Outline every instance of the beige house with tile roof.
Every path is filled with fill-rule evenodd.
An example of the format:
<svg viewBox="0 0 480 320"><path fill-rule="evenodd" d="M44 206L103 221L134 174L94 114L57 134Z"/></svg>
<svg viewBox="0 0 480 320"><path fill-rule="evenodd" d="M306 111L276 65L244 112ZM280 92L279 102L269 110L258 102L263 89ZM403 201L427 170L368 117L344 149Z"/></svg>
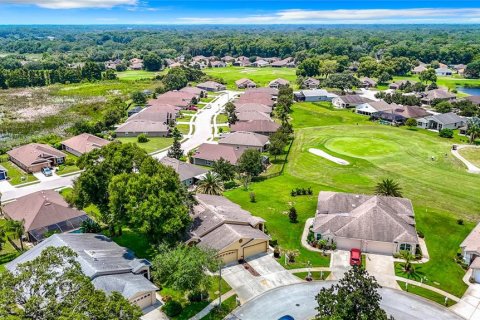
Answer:
<svg viewBox="0 0 480 320"><path fill-rule="evenodd" d="M93 150L101 148L106 145L110 143L110 141L101 138L88 133L83 133L66 140L61 143L64 150L65 150L77 156L80 156Z"/></svg>
<svg viewBox="0 0 480 320"><path fill-rule="evenodd" d="M203 247L215 249L218 253L218 256L222 259L224 263L230 263L256 255L267 253L269 245L269 241L270 237L263 232L265 220L261 218L253 216L249 212L222 196L218 196L202 194L197 194L196 198L199 204L194 207L193 220L193 224L188 237L187 243L193 243Z"/></svg>
<svg viewBox="0 0 480 320"><path fill-rule="evenodd" d="M10 160L25 171L31 173L40 171L44 167L52 167L65 162L66 154L46 144L31 143L26 145L15 148L7 152Z"/></svg>
<svg viewBox="0 0 480 320"><path fill-rule="evenodd" d="M236 131L238 132L231 133L220 139L218 142L221 145L229 145L241 150L251 149L255 149L261 151L261 152L265 151L269 142L269 137L264 135L259 134L252 132Z"/></svg>
<svg viewBox="0 0 480 320"><path fill-rule="evenodd" d="M390 255L403 250L411 251L413 255L419 242L416 231L413 206L409 199L393 197L378 196L320 191L318 198L317 209L312 230L317 240L324 239L335 242L338 249L347 250L354 248L360 249L364 252L384 254Z"/></svg>

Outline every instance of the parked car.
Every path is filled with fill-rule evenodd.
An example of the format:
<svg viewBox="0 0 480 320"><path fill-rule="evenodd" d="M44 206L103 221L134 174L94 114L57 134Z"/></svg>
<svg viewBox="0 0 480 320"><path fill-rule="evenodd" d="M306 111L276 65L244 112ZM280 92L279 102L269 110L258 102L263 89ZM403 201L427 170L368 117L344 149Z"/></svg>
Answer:
<svg viewBox="0 0 480 320"><path fill-rule="evenodd" d="M42 173L47 177L52 176L53 172L52 171L49 167L43 167L41 170Z"/></svg>
<svg viewBox="0 0 480 320"><path fill-rule="evenodd" d="M188 106L188 110L197 111L198 111L198 107L194 106L190 106L189 108Z"/></svg>
<svg viewBox="0 0 480 320"><path fill-rule="evenodd" d="M353 266L361 266L362 263L361 258L361 250L357 248L354 248L350 250L350 265Z"/></svg>

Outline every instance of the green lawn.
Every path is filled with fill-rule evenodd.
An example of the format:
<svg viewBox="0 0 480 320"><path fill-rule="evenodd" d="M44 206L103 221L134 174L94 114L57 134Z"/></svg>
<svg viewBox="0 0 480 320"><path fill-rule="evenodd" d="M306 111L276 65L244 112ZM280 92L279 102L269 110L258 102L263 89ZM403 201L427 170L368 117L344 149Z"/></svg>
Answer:
<svg viewBox="0 0 480 320"><path fill-rule="evenodd" d="M9 178L9 183L13 185L16 185L29 182L33 182L38 180L36 177L31 174L28 174L15 165L11 162L7 160L6 156L2 156L1 158L0 156L0 165L1 165L7 169L7 173Z"/></svg>
<svg viewBox="0 0 480 320"><path fill-rule="evenodd" d="M138 137L122 137L116 139L120 141L123 143L134 143L149 153L163 149L167 148L168 147L172 144L173 140L173 138L160 137L148 137L149 141L145 143L138 143L137 138Z"/></svg>
<svg viewBox="0 0 480 320"><path fill-rule="evenodd" d="M216 120L217 124L223 123L227 123L228 121L228 116L225 114L221 113L217 115Z"/></svg>
<svg viewBox="0 0 480 320"><path fill-rule="evenodd" d="M217 309L217 308L213 309L210 313L200 319L203 320L221 320L223 319L231 312L237 307L236 299L236 295L230 297L224 301L222 301L221 309Z"/></svg>
<svg viewBox="0 0 480 320"><path fill-rule="evenodd" d="M72 154L68 153L67 154L66 162L72 162L73 160L73 164L65 165L66 164L58 166L57 171L56 170L57 175L62 175L78 171L81 170L76 166L76 162L78 159L78 157Z"/></svg>
<svg viewBox="0 0 480 320"><path fill-rule="evenodd" d="M122 236L111 237L114 242L121 246L126 247L130 249L134 252L136 257L141 258L145 258L151 260L154 258L156 250L154 245L150 243L150 242L145 234L139 231L124 227L122 230ZM109 236L108 231L107 231L106 235Z"/></svg>
<svg viewBox="0 0 480 320"><path fill-rule="evenodd" d="M176 126L181 133L184 134L188 134L190 129L190 125L188 124L177 124Z"/></svg>
<svg viewBox="0 0 480 320"><path fill-rule="evenodd" d="M274 68L270 67L260 68L238 67L229 66L224 68L209 68L202 70L207 74L216 77L222 78L226 83L228 89L237 89L234 81L244 78L248 78L252 80L260 87L266 87L270 81L279 78L283 78L290 81L292 86L296 86L295 82L296 78L296 68Z"/></svg>
<svg viewBox="0 0 480 320"><path fill-rule="evenodd" d="M267 220L266 225L273 239L277 239L280 247L301 249L299 260L310 260L315 266L318 262L310 257L315 254L310 252L303 257L305 250L300 247L300 237L304 220L315 215L316 195L321 190L372 194L376 183L385 178L393 178L401 185L404 196L412 200L416 214L417 229L424 233L431 261L416 268L435 285L455 295L461 295L466 287L462 280L464 272L454 261L458 246L474 225L472 221L477 221L480 207L480 177L466 172L462 164L450 152L452 141L425 130L410 130L371 123L364 117L347 110L335 110L326 104L301 103L293 105L292 122L296 131L295 138L283 176L252 184L248 192L241 188L226 192L226 196L254 214ZM349 166L341 166L308 152L308 148L317 148L350 162ZM315 195L292 198L289 193L292 188L311 186ZM290 224L285 212L292 205L296 206L299 216L299 224ZM257 203L249 202L249 192L256 192ZM457 218L465 219L465 225L457 225ZM455 186L461 181L461 189Z"/></svg>
<svg viewBox="0 0 480 320"><path fill-rule="evenodd" d="M425 288L409 284L408 283L408 287L407 287L405 282L401 281L397 281L397 282L402 289L403 290L408 292L422 297L435 302L442 305L443 306L445 306L445 297L442 295ZM449 307L455 304L455 302L451 300L448 300L446 306Z"/></svg>
<svg viewBox="0 0 480 320"><path fill-rule="evenodd" d="M200 101L203 102L208 103L212 101L217 97L214 96L210 96L206 98L201 98Z"/></svg>
<svg viewBox="0 0 480 320"><path fill-rule="evenodd" d="M154 72L143 70L126 70L128 71L116 72L118 79L127 81L131 81L143 79L150 79L154 78L157 74L160 74L160 72Z"/></svg>
<svg viewBox="0 0 480 320"><path fill-rule="evenodd" d="M312 271L311 274L313 280L324 280L330 275L330 271L324 271L323 273L319 271ZM300 272L299 273L295 273L293 274L304 281L308 274L308 272ZM323 274L323 278L322 276Z"/></svg>
<svg viewBox="0 0 480 320"><path fill-rule="evenodd" d="M478 167L480 167L480 148L466 148L459 150L459 153L465 158L472 163Z"/></svg>
<svg viewBox="0 0 480 320"><path fill-rule="evenodd" d="M126 81L118 80L113 80L109 81L89 82L76 84L60 85L52 85L52 94L56 95L65 96L106 96L117 95L118 93L127 94L135 91L139 91L147 89L154 89L155 85L155 81L149 80Z"/></svg>

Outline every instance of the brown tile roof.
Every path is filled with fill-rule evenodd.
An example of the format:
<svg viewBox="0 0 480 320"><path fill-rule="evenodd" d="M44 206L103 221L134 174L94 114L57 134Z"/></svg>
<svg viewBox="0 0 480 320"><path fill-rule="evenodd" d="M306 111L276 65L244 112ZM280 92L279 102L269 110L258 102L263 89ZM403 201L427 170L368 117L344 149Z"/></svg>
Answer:
<svg viewBox="0 0 480 320"><path fill-rule="evenodd" d="M154 104L168 104L184 108L188 107L190 105L191 101L195 95L191 93L178 91L170 91L160 95L154 100L150 100L149 103Z"/></svg>
<svg viewBox="0 0 480 320"><path fill-rule="evenodd" d="M46 190L37 192L18 198L14 201L6 204L3 209L5 214L11 219L17 221L24 220L24 227L27 232L36 229L49 226L58 223L74 218L86 215L85 212L70 208L66 202L60 194L52 190Z"/></svg>
<svg viewBox="0 0 480 320"><path fill-rule="evenodd" d="M185 87L181 89L180 88L180 92L184 92L193 94L197 97L199 97L204 90L201 89L196 87L192 87L188 86L190 87Z"/></svg>
<svg viewBox="0 0 480 320"><path fill-rule="evenodd" d="M213 144L203 143L198 148L194 155L191 157L211 161L217 161L222 158L228 161L232 164L236 164L240 157L244 151L228 145Z"/></svg>
<svg viewBox="0 0 480 320"><path fill-rule="evenodd" d="M425 96L423 99L427 100L442 99L449 99L454 98L457 96L456 95L445 90L441 89L433 89L435 90L431 90L427 91Z"/></svg>
<svg viewBox="0 0 480 320"><path fill-rule="evenodd" d="M162 122L153 121L145 120L132 120L125 123L118 127L115 131L118 132L138 133L161 132L169 132L169 126Z"/></svg>
<svg viewBox="0 0 480 320"><path fill-rule="evenodd" d="M431 115L430 113L429 113L424 109L420 107L416 106L399 106L394 109L393 109L395 113L401 115L406 118L412 118L417 119L415 118L420 118Z"/></svg>
<svg viewBox="0 0 480 320"><path fill-rule="evenodd" d="M277 131L280 127L280 125L272 121L266 120L252 120L248 121L241 121L234 123L236 124L231 125L231 132L242 131L255 132L259 133L266 132L270 132L272 133Z"/></svg>
<svg viewBox="0 0 480 320"><path fill-rule="evenodd" d="M237 112L256 111L257 111L269 114L272 113L272 107L259 103L237 103L239 102L233 104L235 104L235 111Z"/></svg>
<svg viewBox="0 0 480 320"><path fill-rule="evenodd" d="M270 116L266 113L265 113L258 111L240 111L242 112L237 112L236 115L239 121L261 120L267 120L271 121L272 120Z"/></svg>
<svg viewBox="0 0 480 320"><path fill-rule="evenodd" d="M401 242L418 243L418 239L415 228L414 213L412 204L410 200L403 198L362 195L321 191L318 196L317 213L314 221L313 230L323 234L330 234L341 237L386 242Z"/></svg>
<svg viewBox="0 0 480 320"><path fill-rule="evenodd" d="M263 147L269 142L269 137L259 134L252 132L248 132L239 131L228 134L217 142L220 144L233 145L253 146L256 147Z"/></svg>
<svg viewBox="0 0 480 320"><path fill-rule="evenodd" d="M26 145L18 147L7 152L8 155L13 158L20 162L24 165L28 167L32 165L46 162L46 158L56 157L63 158L67 156L64 153L48 145L35 143L31 143Z"/></svg>
<svg viewBox="0 0 480 320"><path fill-rule="evenodd" d="M208 81L197 84L198 89L199 88L203 88L215 90L223 90L225 89L225 85L219 83L214 81Z"/></svg>
<svg viewBox="0 0 480 320"><path fill-rule="evenodd" d="M250 88L245 91L244 96L248 96L250 94L256 93L260 93L269 94L270 96L274 96L278 95L278 92L279 90L275 88L265 87L261 87L257 88Z"/></svg>
<svg viewBox="0 0 480 320"><path fill-rule="evenodd" d="M244 85L242 86L251 85L255 85L257 84L253 81L247 78L241 78L243 79L236 80L235 83L238 88L240 86Z"/></svg>
<svg viewBox="0 0 480 320"><path fill-rule="evenodd" d="M480 224L479 222L463 241L460 245L460 248L463 248L465 252L466 251L470 252L474 252L480 255Z"/></svg>
<svg viewBox="0 0 480 320"><path fill-rule="evenodd" d="M181 181L185 181L185 180L200 176L208 172L208 170L196 165L188 163L169 157L165 157L160 160L160 162L165 165L171 167L178 173Z"/></svg>
<svg viewBox="0 0 480 320"><path fill-rule="evenodd" d="M287 80L282 78L278 78L274 80L272 80L269 84L269 86L276 84L280 86L290 85L288 84L291 83Z"/></svg>
<svg viewBox="0 0 480 320"><path fill-rule="evenodd" d="M63 145L80 153L81 154L87 153L91 151L102 147L111 142L102 138L86 133L81 134L73 137L62 142Z"/></svg>

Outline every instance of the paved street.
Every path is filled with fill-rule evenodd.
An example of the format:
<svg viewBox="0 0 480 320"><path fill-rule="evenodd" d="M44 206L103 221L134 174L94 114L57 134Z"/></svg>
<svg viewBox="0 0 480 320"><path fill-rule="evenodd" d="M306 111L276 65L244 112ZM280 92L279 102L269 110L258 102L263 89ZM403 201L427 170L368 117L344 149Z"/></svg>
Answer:
<svg viewBox="0 0 480 320"><path fill-rule="evenodd" d="M185 155L191 150L196 148L203 143L207 142L213 138L213 125L212 118L221 111L221 110L226 103L234 98L236 92L230 91L226 91L223 93L221 93L217 99L212 102L208 104L208 106L198 111L197 115L194 121L195 130L193 134L186 140L182 144L182 148ZM167 155L167 151L164 151L153 155L156 159L161 159Z"/></svg>
<svg viewBox="0 0 480 320"><path fill-rule="evenodd" d="M336 281L328 281L324 282L315 282L295 284L281 287L269 291L246 303L235 311L233 316L226 318L228 319L257 320L255 319L275 320L285 315L290 315L297 320L312 319L316 314L315 308L317 304L314 298L321 288L331 286ZM445 320L462 319L455 314L441 306L419 297L397 290L386 288L378 290L382 296L381 306L387 313L392 315L397 320L413 320L417 319L426 320Z"/></svg>

